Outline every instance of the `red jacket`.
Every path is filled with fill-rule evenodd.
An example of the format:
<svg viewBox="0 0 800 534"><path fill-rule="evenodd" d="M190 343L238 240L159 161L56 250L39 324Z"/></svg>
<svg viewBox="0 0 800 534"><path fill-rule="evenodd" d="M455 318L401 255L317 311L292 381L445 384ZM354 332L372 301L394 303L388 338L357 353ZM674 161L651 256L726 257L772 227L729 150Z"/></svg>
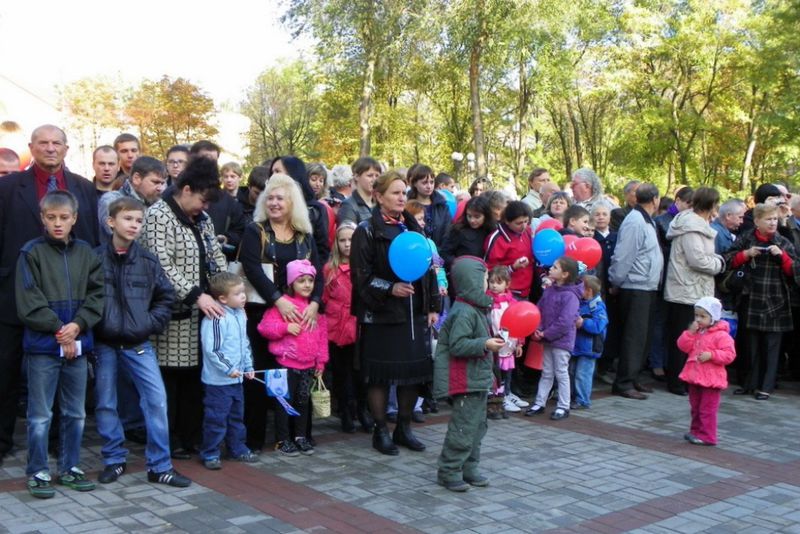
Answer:
<svg viewBox="0 0 800 534"><path fill-rule="evenodd" d="M352 283L350 276L350 264L342 264L334 273L328 264L324 269L325 285L322 298L325 306L328 328L328 340L338 346L343 347L355 343L356 339L356 317L351 314Z"/></svg>
<svg viewBox="0 0 800 534"><path fill-rule="evenodd" d="M692 332L687 330L682 333L677 342L678 348L689 356L683 370L678 377L687 383L709 388L722 389L728 386L726 366L733 362L736 356L734 341L729 332L729 325L727 321L721 320L707 329ZM696 357L703 352L710 352L712 356L710 360L700 363Z"/></svg>
<svg viewBox="0 0 800 534"><path fill-rule="evenodd" d="M489 270L498 265L510 267L521 257L525 257L529 260L527 266L511 272L511 278L510 289L523 297L527 297L530 291L533 279L534 259L532 249L532 232L530 226L526 227L524 232L520 234L514 233L504 224L500 224L497 230L490 234L485 245L485 260Z"/></svg>

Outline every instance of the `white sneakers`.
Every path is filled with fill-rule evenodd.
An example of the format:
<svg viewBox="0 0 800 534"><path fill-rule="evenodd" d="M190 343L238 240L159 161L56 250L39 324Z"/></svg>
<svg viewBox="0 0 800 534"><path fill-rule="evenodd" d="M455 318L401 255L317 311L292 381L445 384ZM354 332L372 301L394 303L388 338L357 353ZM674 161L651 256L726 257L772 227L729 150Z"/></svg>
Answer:
<svg viewBox="0 0 800 534"><path fill-rule="evenodd" d="M505 411L513 413L520 412L521 408L516 405L508 396L506 396L503 402L503 406L505 410Z"/></svg>
<svg viewBox="0 0 800 534"><path fill-rule="evenodd" d="M527 408L530 404L526 401L525 401L514 394L509 392L505 397L505 401L509 401L519 408ZM520 410L515 410L518 411Z"/></svg>

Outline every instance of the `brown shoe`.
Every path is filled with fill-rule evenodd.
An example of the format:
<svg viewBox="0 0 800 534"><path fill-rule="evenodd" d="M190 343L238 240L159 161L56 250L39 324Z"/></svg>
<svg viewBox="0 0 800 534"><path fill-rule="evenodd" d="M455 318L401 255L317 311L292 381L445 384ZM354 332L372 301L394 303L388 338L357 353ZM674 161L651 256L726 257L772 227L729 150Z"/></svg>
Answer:
<svg viewBox="0 0 800 534"><path fill-rule="evenodd" d="M654 391L652 387L639 383L634 383L634 389L639 392L642 393L653 393Z"/></svg>
<svg viewBox="0 0 800 534"><path fill-rule="evenodd" d="M639 400L644 400L648 398L646 395L634 389L630 389L632 390L627 390L619 392L616 394L624 398Z"/></svg>

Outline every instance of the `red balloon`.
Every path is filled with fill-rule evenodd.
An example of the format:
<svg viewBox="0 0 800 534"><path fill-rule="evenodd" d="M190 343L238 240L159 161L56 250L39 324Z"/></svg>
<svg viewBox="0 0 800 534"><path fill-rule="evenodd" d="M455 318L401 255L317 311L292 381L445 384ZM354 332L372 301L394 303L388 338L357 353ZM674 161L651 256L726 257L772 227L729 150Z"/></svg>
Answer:
<svg viewBox="0 0 800 534"><path fill-rule="evenodd" d="M464 213L468 200L463 200L457 204L457 207L455 216L453 219L454 222L461 220L461 219L464 214Z"/></svg>
<svg viewBox="0 0 800 534"><path fill-rule="evenodd" d="M583 237L576 240L571 246L567 247L565 255L574 259L582 262L586 265L588 269L593 269L600 261L602 257L602 250L601 246L595 239L588 237Z"/></svg>
<svg viewBox="0 0 800 534"><path fill-rule="evenodd" d="M507 330L510 336L516 338L524 338L532 334L539 326L541 319L540 311L536 305L530 302L524 301L520 301L511 304L502 315L500 323L501 327Z"/></svg>
<svg viewBox="0 0 800 534"><path fill-rule="evenodd" d="M569 253L575 250L575 244L578 240L578 236L571 234L563 235L565 246L565 254L571 257Z"/></svg>
<svg viewBox="0 0 800 534"><path fill-rule="evenodd" d="M558 219L550 218L552 219L547 219L543 221L538 225L536 229L536 233L542 230L547 229L553 229L557 231L563 229L563 225Z"/></svg>

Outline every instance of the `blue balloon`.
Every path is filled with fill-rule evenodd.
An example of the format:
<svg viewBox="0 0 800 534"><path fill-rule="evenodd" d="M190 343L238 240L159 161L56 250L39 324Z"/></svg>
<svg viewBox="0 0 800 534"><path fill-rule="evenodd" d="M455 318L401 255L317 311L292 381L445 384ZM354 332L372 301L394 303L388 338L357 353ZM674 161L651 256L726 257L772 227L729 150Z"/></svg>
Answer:
<svg viewBox="0 0 800 534"><path fill-rule="evenodd" d="M455 218L456 213L457 209L457 201L453 193L446 189L442 189L437 192L443 195L446 201L448 208L450 212L451 218Z"/></svg>
<svg viewBox="0 0 800 534"><path fill-rule="evenodd" d="M406 282L412 282L421 278L430 268L432 264L432 251L426 237L419 233L411 231L406 231L394 238L389 247L388 255L390 266L397 277Z"/></svg>
<svg viewBox="0 0 800 534"><path fill-rule="evenodd" d="M549 267L565 253L565 243L563 238L555 229L545 229L540 231L535 235L532 246L534 257L541 265Z"/></svg>

